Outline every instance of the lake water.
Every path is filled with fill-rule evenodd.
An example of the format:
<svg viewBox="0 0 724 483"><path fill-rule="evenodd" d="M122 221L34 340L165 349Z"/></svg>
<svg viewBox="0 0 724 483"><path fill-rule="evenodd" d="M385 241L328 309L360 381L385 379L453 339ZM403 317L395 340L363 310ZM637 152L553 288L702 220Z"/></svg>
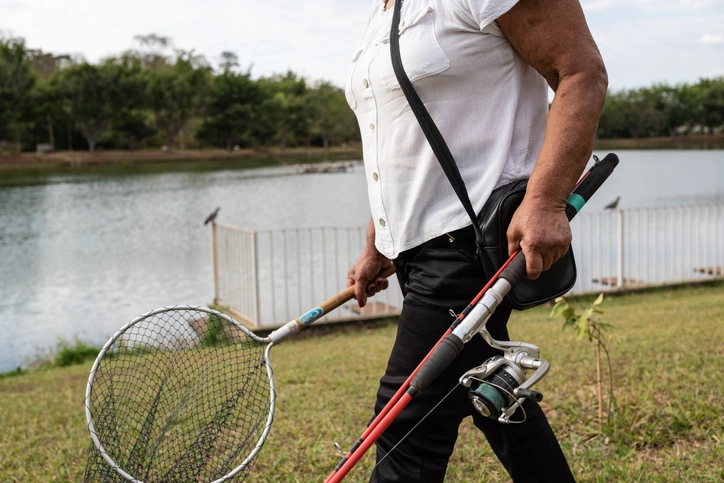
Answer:
<svg viewBox="0 0 724 483"><path fill-rule="evenodd" d="M62 339L78 338L100 345L120 326L137 315L158 307L177 304L206 305L212 300L212 288L209 233L202 220L219 205L219 222L254 229L365 225L369 217L363 168L359 162L344 173L300 174L292 167L194 172L107 174L100 170L94 173L35 176L30 183L0 188L0 372L10 370ZM620 208L716 202L724 202L724 150L637 151L620 151L621 165L586 207L590 211L598 210L620 195Z"/></svg>

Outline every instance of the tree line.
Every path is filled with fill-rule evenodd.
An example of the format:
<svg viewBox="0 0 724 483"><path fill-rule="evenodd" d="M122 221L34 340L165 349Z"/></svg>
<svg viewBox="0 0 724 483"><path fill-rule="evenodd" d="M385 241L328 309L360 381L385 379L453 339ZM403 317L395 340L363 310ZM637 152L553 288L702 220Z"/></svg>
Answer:
<svg viewBox="0 0 724 483"><path fill-rule="evenodd" d="M724 131L724 76L711 79L702 78L695 84L684 83L672 86L662 83L647 87L609 92L599 122L599 129L598 133L600 138L635 138L665 136L685 136L693 133L710 134L718 133Z"/></svg>
<svg viewBox="0 0 724 483"><path fill-rule="evenodd" d="M234 52L223 52L218 66L214 69L205 57L190 51L174 50L168 38L152 34L135 37L138 47L95 64L67 55L57 55L27 48L24 39L0 35L0 151L34 150L38 143L50 144L50 149L104 149L179 148L281 146L326 146L359 141L358 127L341 89L325 81L310 82L292 72L254 79L250 68L242 69ZM724 127L724 77L701 79L697 84L664 85L609 92L599 123L599 138L632 138L721 132Z"/></svg>
<svg viewBox="0 0 724 483"><path fill-rule="evenodd" d="M222 52L220 65L214 70L205 57L188 51L172 50L169 39L151 34L136 37L139 47L94 64L66 55L57 55L27 48L22 38L0 36L0 154L4 145L6 151L35 150L37 143L49 144L51 149L95 149L186 148L222 147L230 150L234 148L278 145L282 148L297 146L330 146L359 140L357 123L341 89L325 81L310 82L292 72L252 80L251 68L241 69L236 55L231 52Z"/></svg>

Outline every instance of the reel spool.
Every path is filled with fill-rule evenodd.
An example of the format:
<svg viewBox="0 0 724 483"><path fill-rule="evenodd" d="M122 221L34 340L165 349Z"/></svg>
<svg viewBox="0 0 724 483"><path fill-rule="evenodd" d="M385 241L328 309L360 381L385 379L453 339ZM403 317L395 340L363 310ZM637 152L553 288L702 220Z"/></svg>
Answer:
<svg viewBox="0 0 724 483"><path fill-rule="evenodd" d="M523 423L526 419L526 414L522 406L524 399L543 400L542 393L529 389L546 375L550 366L549 362L538 358L539 348L529 343L508 341L498 341L492 338L484 327L480 333L492 347L503 350L503 355L490 358L483 364L466 372L459 380L462 385L471 389L468 396L476 410L484 417L497 420L502 423ZM511 418L519 407L522 412L522 419L512 420ZM527 374L530 370L534 370L529 378Z"/></svg>
<svg viewBox="0 0 724 483"><path fill-rule="evenodd" d="M506 365L497 370L486 379L480 381L476 389L469 391L469 397L473 405L480 414L488 418L497 419L503 409L515 401L514 390L520 386L525 380L525 375L518 367Z"/></svg>

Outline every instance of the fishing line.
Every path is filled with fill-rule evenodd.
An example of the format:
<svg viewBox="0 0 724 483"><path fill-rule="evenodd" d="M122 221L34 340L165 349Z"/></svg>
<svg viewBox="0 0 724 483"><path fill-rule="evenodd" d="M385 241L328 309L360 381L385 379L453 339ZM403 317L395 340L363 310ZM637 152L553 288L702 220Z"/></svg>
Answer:
<svg viewBox="0 0 724 483"><path fill-rule="evenodd" d="M390 450L378 461L366 475L366 477L369 477L377 466L383 462L408 436L441 404L442 404L457 387L461 385L458 383L453 386L453 387L446 395L442 397L440 401L426 414L416 423L414 427L409 430Z"/></svg>

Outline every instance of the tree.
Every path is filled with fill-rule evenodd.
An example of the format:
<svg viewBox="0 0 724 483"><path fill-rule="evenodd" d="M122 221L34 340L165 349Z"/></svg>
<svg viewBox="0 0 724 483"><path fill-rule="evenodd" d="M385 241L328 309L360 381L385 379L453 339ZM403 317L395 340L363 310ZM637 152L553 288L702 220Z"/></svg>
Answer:
<svg viewBox="0 0 724 483"><path fill-rule="evenodd" d="M191 53L179 52L174 64L160 69L151 76L149 83L148 100L156 128L162 133L165 138L167 148L171 151L174 140L184 127L191 116L199 114L206 103L206 90L210 73L208 67L196 66L198 58Z"/></svg>
<svg viewBox="0 0 724 483"><path fill-rule="evenodd" d="M29 54L28 59L30 69L42 80L50 80L55 72L63 68L78 62L77 62L69 55L65 54L59 55L55 55L51 53L46 53L39 50L29 50L28 53Z"/></svg>
<svg viewBox="0 0 724 483"><path fill-rule="evenodd" d="M222 70L223 73L229 72L234 68L240 66L239 62L238 57L234 52L229 51L225 51L221 53L221 60L219 66Z"/></svg>
<svg viewBox="0 0 724 483"><path fill-rule="evenodd" d="M138 62L125 59L110 59L97 66L86 63L71 66L61 71L56 83L57 88L64 98L69 101L69 108L72 118L80 128L88 144L90 151L95 151L97 142L100 137L114 119L118 119L128 111L137 108L143 101L144 85L145 81Z"/></svg>
<svg viewBox="0 0 724 483"><path fill-rule="evenodd" d="M327 82L318 82L311 89L307 89L305 102L306 106L305 113L307 117L307 121L312 133L319 136L325 149L329 147L332 142L336 141L343 142L358 138L358 126L353 113L349 108L342 89L338 88Z"/></svg>
<svg viewBox="0 0 724 483"><path fill-rule="evenodd" d="M306 107L304 98L307 88L306 83L303 78L299 78L293 72L289 71L284 75L279 75L259 81L265 93L265 99L260 107L260 111L264 114L262 125L266 124L266 128L272 128L280 149L285 149L296 135L307 136L305 130L309 127L305 122L304 112Z"/></svg>
<svg viewBox="0 0 724 483"><path fill-rule="evenodd" d="M128 57L138 58L141 62L141 66L155 72L169 64L169 57L164 52L172 46L172 40L168 37L156 35L154 32L146 35L135 35L133 39L137 41L141 48L138 50L131 50L123 54Z"/></svg>
<svg viewBox="0 0 724 483"><path fill-rule="evenodd" d="M28 50L28 64L30 69L39 78L32 95L32 117L37 126L44 125L47 132L47 137L52 151L56 148L55 135L55 121L65 121L69 125L68 110L63 108L63 100L52 84L52 78L62 69L76 63L76 59L69 55L56 55L38 50Z"/></svg>
<svg viewBox="0 0 724 483"><path fill-rule="evenodd" d="M0 140L10 140L15 141L17 150L21 151L21 135L26 131L30 116L31 100L31 94L37 79L28 66L28 51L25 46L24 38L0 38Z"/></svg>
<svg viewBox="0 0 724 483"><path fill-rule="evenodd" d="M721 127L724 123L724 77L720 77L713 79L702 79L694 86L693 86L697 109L697 121L712 135L715 129Z"/></svg>
<svg viewBox="0 0 724 483"><path fill-rule="evenodd" d="M231 65L227 64L225 71L221 74L216 76L211 83L208 105L204 122L197 136L217 144L224 144L227 150L231 150L233 145L245 139L250 142L252 136L251 127L257 111L257 106L262 102L262 94L258 84L251 80L249 72L238 74L231 71Z"/></svg>
<svg viewBox="0 0 724 483"><path fill-rule="evenodd" d="M656 109L660 112L664 126L662 127L671 137L675 136L678 129L683 128L687 131L692 127L695 122L694 114L691 96L691 90L689 86L684 84L671 87L665 84L655 84L651 89L656 99Z"/></svg>

